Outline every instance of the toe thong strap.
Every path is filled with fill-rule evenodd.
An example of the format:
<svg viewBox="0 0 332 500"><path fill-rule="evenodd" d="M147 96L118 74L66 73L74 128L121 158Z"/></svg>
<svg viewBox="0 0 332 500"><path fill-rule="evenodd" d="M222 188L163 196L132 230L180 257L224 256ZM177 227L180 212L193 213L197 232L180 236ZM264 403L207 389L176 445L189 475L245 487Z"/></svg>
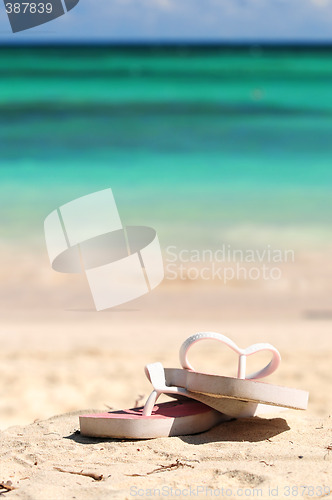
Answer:
<svg viewBox="0 0 332 500"><path fill-rule="evenodd" d="M258 379L266 376L274 372L279 365L281 358L279 351L273 346L267 343L262 343L254 344L244 349L239 348L233 341L224 335L214 332L200 332L188 338L182 345L180 349L180 361L183 368L190 370L195 371L188 359L188 352L191 347L198 342L205 339L213 340L217 340L225 344L238 354L239 358L238 365L238 372L237 377L241 379ZM246 375L246 357L261 351L269 351L272 355L272 359L265 367L258 371L249 375Z"/></svg>
<svg viewBox="0 0 332 500"><path fill-rule="evenodd" d="M160 362L157 362L146 365L145 370L146 375L150 382L151 382L154 389L148 398L145 404L142 415L146 416L150 416L152 412L154 406L158 398L162 393L169 394L175 394L179 395L188 396L188 391L184 388L173 386L166 386L165 374L163 366Z"/></svg>

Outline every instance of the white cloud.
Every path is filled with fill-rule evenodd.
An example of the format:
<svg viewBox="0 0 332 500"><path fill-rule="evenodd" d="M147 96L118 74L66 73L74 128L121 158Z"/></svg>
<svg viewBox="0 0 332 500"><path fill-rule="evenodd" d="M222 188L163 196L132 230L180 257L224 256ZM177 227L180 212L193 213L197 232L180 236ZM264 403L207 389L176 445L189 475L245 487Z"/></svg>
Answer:
<svg viewBox="0 0 332 500"><path fill-rule="evenodd" d="M146 8L152 10L172 10L176 8L177 4L174 0L116 0L111 3L107 0L108 5L112 8L114 8L114 4L117 4L118 7L126 7L130 6L133 8Z"/></svg>
<svg viewBox="0 0 332 500"><path fill-rule="evenodd" d="M318 7L322 7L321 8L327 7L331 5L331 1L329 0L310 0L312 4Z"/></svg>
<svg viewBox="0 0 332 500"><path fill-rule="evenodd" d="M163 10L172 10L177 7L176 6L175 2L171 0L145 0L145 4L150 5L152 8L156 6L160 9Z"/></svg>

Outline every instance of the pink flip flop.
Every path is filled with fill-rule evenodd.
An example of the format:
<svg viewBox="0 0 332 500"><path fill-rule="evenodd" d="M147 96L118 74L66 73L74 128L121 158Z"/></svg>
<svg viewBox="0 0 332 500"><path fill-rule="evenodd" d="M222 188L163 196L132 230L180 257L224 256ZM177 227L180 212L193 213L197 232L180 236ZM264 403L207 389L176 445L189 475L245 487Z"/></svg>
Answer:
<svg viewBox="0 0 332 500"><path fill-rule="evenodd" d="M183 369L164 369L161 363L148 364L145 368L146 374L154 388L144 407L80 416L80 431L82 435L97 437L140 439L194 434L206 431L221 422L236 417L248 417L274 410L278 407L297 409L306 409L308 400L308 392L264 383L256 380L274 372L280 363L280 355L276 348L269 344L256 344L242 350L232 341L225 336L214 332L204 332L189 337L182 345L180 351L180 359ZM195 343L205 339L213 339L225 343L239 355L238 378L226 377L196 372L190 364L187 356L189 348ZM261 370L246 377L245 368L247 356L266 349L273 355L270 363ZM177 400L172 402L156 404L157 399L164 392Z"/></svg>
<svg viewBox="0 0 332 500"><path fill-rule="evenodd" d="M82 435L97 437L104 437L134 439L145 439L169 436L176 436L200 433L206 431L227 418L224 415L202 403L189 399L184 399L155 405L150 415L143 415L144 407L135 408L127 410L114 411L106 413L80 416L80 431Z"/></svg>
<svg viewBox="0 0 332 500"><path fill-rule="evenodd" d="M188 396L188 390L178 387L167 387L165 379L165 372L161 363L155 363L145 366L145 372L154 389L147 400L144 407L80 416L80 433L86 436L137 439L142 439L193 434L204 432L219 423L230 418L218 411ZM157 399L164 392L177 400L156 405Z"/></svg>

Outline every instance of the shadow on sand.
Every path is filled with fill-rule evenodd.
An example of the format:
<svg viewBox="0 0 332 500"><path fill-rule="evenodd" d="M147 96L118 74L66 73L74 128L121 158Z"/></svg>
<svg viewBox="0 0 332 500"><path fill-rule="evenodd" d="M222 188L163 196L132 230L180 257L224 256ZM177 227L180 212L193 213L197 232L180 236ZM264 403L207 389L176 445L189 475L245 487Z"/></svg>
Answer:
<svg viewBox="0 0 332 500"><path fill-rule="evenodd" d="M172 439L179 439L188 444L197 445L214 442L257 442L269 439L290 429L285 419L281 418L273 418L269 419L257 417L237 419L224 422L206 432L194 435L180 436ZM77 430L75 433L65 437L65 439L70 439L79 444L94 444L100 442L109 442L136 441L134 440L128 440L105 438L94 438L82 436Z"/></svg>

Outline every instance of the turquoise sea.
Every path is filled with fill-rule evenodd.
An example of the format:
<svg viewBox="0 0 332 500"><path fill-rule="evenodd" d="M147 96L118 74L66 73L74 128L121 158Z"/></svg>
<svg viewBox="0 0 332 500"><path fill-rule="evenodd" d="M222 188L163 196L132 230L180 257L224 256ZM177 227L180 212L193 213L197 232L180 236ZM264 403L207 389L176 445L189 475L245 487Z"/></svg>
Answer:
<svg viewBox="0 0 332 500"><path fill-rule="evenodd" d="M242 47L62 47L0 47L0 181L1 239L16 241L23 236L32 240L43 236L43 218L56 207L72 199L111 186L124 223L150 225L157 229L162 245L205 247L222 243L327 248L332 246L332 48Z"/></svg>

